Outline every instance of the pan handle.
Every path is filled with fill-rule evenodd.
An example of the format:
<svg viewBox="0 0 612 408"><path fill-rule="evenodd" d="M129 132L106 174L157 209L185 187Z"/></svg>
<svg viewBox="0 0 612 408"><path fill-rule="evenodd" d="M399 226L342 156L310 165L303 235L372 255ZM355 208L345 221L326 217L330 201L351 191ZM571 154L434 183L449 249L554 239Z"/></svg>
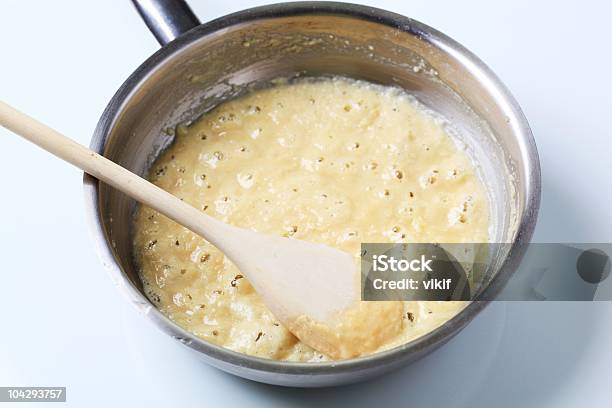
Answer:
<svg viewBox="0 0 612 408"><path fill-rule="evenodd" d="M183 0L131 0L147 26L153 34L159 43L163 46L190 29L198 26L200 22L187 3Z"/></svg>

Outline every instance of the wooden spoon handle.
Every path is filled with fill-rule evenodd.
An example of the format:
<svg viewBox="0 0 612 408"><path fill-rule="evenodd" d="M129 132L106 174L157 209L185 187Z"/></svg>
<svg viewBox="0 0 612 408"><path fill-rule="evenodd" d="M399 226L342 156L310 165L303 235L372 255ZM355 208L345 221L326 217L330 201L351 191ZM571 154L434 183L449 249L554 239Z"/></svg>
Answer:
<svg viewBox="0 0 612 408"><path fill-rule="evenodd" d="M49 152L81 169L87 173L163 214L205 238L215 246L223 245L223 235L228 232L225 224L205 214L162 189L104 157L74 141L31 117L0 101L0 125L19 135Z"/></svg>

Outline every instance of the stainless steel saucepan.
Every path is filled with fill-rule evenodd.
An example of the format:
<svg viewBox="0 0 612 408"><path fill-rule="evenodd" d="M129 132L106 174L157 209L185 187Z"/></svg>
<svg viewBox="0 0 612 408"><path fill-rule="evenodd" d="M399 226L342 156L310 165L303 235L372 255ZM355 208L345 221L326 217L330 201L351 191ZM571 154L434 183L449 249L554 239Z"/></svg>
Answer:
<svg viewBox="0 0 612 408"><path fill-rule="evenodd" d="M98 123L90 147L135 173L143 175L156 156L172 141L173 129L178 124L192 120L221 102L268 83L277 77L339 75L403 87L452 122L462 143L478 164L478 170L490 193L492 220L491 239L496 242L512 242L511 250L498 256L498 271L485 289L487 298L498 292L517 266L534 229L540 200L540 170L536 148L528 125L517 103L497 77L474 55L455 41L432 28L409 18L379 9L345 3L309 2L275 4L241 11L201 25L183 0L133 0L139 12L162 46L127 79L109 103ZM243 355L206 342L187 332L161 314L145 296L133 261L131 240L132 218L136 204L133 200L86 175L84 181L87 211L102 261L116 283L133 303L157 326L193 351L209 364L236 375L265 383L304 387L327 386L355 382L370 378L420 358L448 341L482 310L486 302L472 302L455 317L429 334L394 349L371 356L338 362L304 363L281 362Z"/></svg>

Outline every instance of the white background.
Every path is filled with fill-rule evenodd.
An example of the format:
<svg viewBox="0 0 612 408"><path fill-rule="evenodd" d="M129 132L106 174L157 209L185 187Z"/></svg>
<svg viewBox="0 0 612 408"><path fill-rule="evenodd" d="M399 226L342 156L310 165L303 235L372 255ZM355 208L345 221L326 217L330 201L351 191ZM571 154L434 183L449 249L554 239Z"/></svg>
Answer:
<svg viewBox="0 0 612 408"><path fill-rule="evenodd" d="M612 304L498 303L490 307L454 340L432 355L391 375L361 385L319 390L295 390L256 384L207 367L140 316L113 286L96 257L84 217L81 173L5 131L0 131L0 385L68 386L68 404L75 407L146 406L303 406L318 405L452 407L610 407L610 382L612 367ZM373 5L407 15L437 28L466 45L494 69L516 96L531 124L541 156L544 188L543 200L535 241L612 242L612 168L609 155L612 148L612 74L610 4L601 0L564 1L414 0L410 1L371 1ZM127 76L159 47L127 0L63 0L47 1L3 0L0 9L0 97L86 145L106 103ZM203 21L264 2L224 0L213 5L201 0L191 0L192 7Z"/></svg>

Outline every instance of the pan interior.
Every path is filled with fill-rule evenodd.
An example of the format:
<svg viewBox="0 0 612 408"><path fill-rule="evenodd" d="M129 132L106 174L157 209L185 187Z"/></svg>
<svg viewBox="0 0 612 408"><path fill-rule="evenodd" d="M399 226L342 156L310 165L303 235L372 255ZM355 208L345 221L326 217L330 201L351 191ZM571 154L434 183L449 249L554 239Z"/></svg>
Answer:
<svg viewBox="0 0 612 408"><path fill-rule="evenodd" d="M172 142L176 125L194 120L223 101L239 96L250 90L271 85L278 78L292 78L308 76L343 76L406 89L424 104L442 115L454 125L458 142L464 144L490 194L492 227L490 233L490 242L513 242L516 238L518 223L526 202L526 170L522 158L522 147L516 137L508 107L501 104L494 86L482 81L479 70L455 57L455 52L436 36L423 33L416 24L399 29L372 21L355 21L354 17L335 15L300 15L255 20L235 25L206 34L177 49L158 64L139 82L116 116L106 140L104 155L139 175L144 175L158 154ZM100 185L99 192L101 221L114 255L124 274L136 288L143 290L132 256L132 219L136 206L134 200L105 185ZM507 254L499 254L495 257L500 264Z"/></svg>

